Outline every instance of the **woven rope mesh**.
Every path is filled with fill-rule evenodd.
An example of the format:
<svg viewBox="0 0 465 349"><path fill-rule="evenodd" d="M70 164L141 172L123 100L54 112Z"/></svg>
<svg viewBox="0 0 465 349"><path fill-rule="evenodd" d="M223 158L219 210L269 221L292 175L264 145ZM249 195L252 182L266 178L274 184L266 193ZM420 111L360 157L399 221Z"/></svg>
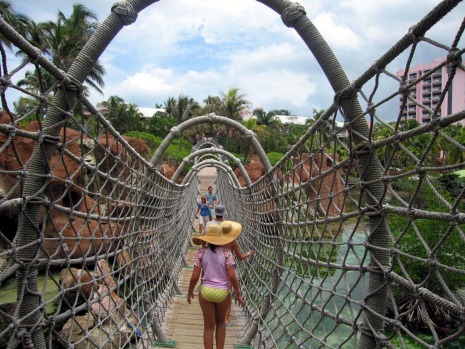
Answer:
<svg viewBox="0 0 465 349"><path fill-rule="evenodd" d="M351 85L334 95L334 102L282 159L251 186L238 187L224 168L218 167L217 189L230 218L240 222L244 229L238 241L242 250L253 249L256 255L238 264L238 274L247 305L248 324L244 329L244 343L263 348L456 348L464 344L465 282L464 186L451 179L451 173L464 168L464 109L439 118L441 108L447 108L447 93L458 75L465 71L461 60L463 23L459 23L449 42L436 42L427 32L455 3L446 0ZM64 73L42 56L1 20L0 32L25 53L26 61L12 67L12 51L2 56L1 85L2 109L0 129L0 262L1 292L12 300L0 305L0 347L74 348L151 347L155 341L166 341L159 329L170 303L191 237L199 182L194 174L186 185L166 179L150 161L147 146L136 139L120 136L106 119L89 103L76 73ZM14 84L14 77L39 67L54 82L52 90L32 93ZM445 60L422 77L408 75L419 49L432 46ZM432 119L410 129L403 115L412 103ZM19 113L13 113L12 89L32 102ZM436 90L432 101L418 101L419 87L431 83ZM443 68L447 69L447 79L440 85L433 85ZM382 107L395 100L396 109ZM400 66L405 74L395 75Z"/></svg>

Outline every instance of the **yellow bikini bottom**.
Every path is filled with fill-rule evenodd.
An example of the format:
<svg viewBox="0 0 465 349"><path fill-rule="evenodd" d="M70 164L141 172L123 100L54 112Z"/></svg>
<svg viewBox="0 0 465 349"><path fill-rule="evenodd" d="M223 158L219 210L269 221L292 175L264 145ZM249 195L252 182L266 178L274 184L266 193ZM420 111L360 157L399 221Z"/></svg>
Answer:
<svg viewBox="0 0 465 349"><path fill-rule="evenodd" d="M210 302L219 303L223 302L227 297L229 293L229 290L225 289L218 289L210 287L202 286L200 286L200 292L204 299Z"/></svg>

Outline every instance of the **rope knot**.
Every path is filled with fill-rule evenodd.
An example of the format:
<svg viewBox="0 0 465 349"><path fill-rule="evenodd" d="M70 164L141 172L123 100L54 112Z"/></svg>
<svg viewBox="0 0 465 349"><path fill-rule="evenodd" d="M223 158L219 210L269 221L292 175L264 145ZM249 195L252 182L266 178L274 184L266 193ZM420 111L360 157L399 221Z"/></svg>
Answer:
<svg viewBox="0 0 465 349"><path fill-rule="evenodd" d="M447 60L449 68L450 67L455 67L462 63L462 58L460 52L458 48L451 48L447 56Z"/></svg>
<svg viewBox="0 0 465 349"><path fill-rule="evenodd" d="M129 25L135 22L138 16L137 12L134 9L130 3L126 2L117 2L111 7L111 11L117 14L122 20L125 26Z"/></svg>
<svg viewBox="0 0 465 349"><path fill-rule="evenodd" d="M249 131L246 131L245 138L248 140L253 139L255 137L255 133L251 130L247 130Z"/></svg>
<svg viewBox="0 0 465 349"><path fill-rule="evenodd" d="M181 132L179 128L180 127L175 126L173 127L172 127L170 131L175 137L179 138L181 136Z"/></svg>
<svg viewBox="0 0 465 349"><path fill-rule="evenodd" d="M19 335L24 348L29 349L33 349L34 347L32 340L32 337L30 333L24 330L22 331L20 331Z"/></svg>
<svg viewBox="0 0 465 349"><path fill-rule="evenodd" d="M335 95L334 102L338 105L340 105L342 101L347 100L351 100L356 96L357 90L353 85L351 85L346 88L340 91Z"/></svg>
<svg viewBox="0 0 465 349"><path fill-rule="evenodd" d="M11 81L11 76L6 74L0 78L0 94L3 94L10 85L11 87L12 82Z"/></svg>
<svg viewBox="0 0 465 349"><path fill-rule="evenodd" d="M416 43L418 42L418 38L416 34L415 35L415 30L417 27L418 26L413 26L409 28L408 32L407 36L408 35L412 42L412 43Z"/></svg>
<svg viewBox="0 0 465 349"><path fill-rule="evenodd" d="M367 104L366 114L371 115L375 113L376 111L375 107L374 109L374 104L370 102L370 103Z"/></svg>
<svg viewBox="0 0 465 349"><path fill-rule="evenodd" d="M281 17L284 24L288 27L294 27L295 24L299 18L306 15L306 12L304 7L298 3L291 3L289 6L284 9Z"/></svg>
<svg viewBox="0 0 465 349"><path fill-rule="evenodd" d="M405 97L408 96L409 92L409 87L406 81L402 81L400 84L399 91L399 93Z"/></svg>

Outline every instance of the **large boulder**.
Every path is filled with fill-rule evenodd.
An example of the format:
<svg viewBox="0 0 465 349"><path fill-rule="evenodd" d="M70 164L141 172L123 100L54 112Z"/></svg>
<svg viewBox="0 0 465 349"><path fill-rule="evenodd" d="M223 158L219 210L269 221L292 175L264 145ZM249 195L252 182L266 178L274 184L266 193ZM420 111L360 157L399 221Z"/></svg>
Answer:
<svg viewBox="0 0 465 349"><path fill-rule="evenodd" d="M97 142L91 138L83 137L75 130L66 127L60 131L60 145L52 155L48 172L38 175L49 175L43 192L50 204L47 209L43 206L40 212L40 225L45 237L39 253L44 253L52 259L90 257L96 254L104 254L112 251L116 244L112 243L113 239L123 238L124 225L108 219L112 215L119 218L130 212L132 207L130 203L120 204L125 201L127 193L126 185L130 183L129 169L140 164L133 162L131 154L111 136L100 136ZM9 125L12 131L7 133L0 132L0 203L5 201L9 204L0 208L1 234L7 241L1 241L7 248L13 240L17 231L20 206L15 199L22 197L22 188L26 179L32 179L32 170L27 168L27 164L37 144L36 140L13 131L17 129L10 116L5 113L0 113L0 124ZM127 142L143 156L149 149L143 140L127 137ZM35 120L27 126L26 131L40 135L40 124ZM82 165L82 159L91 166L98 166L98 171L89 171ZM109 180L108 176L116 180ZM58 209L56 205L65 209Z"/></svg>

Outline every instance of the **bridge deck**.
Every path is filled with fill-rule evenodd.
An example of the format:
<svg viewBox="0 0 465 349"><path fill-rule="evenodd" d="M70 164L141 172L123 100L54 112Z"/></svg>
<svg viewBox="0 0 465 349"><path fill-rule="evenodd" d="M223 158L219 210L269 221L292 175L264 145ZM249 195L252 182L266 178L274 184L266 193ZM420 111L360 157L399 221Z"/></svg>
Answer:
<svg viewBox="0 0 465 349"><path fill-rule="evenodd" d="M171 340L176 340L176 349L199 349L203 348L203 316L199 305L197 288L195 291L195 297L191 305L188 304L186 299L194 258L196 253L197 247L191 247L188 251L186 258L188 266L183 268L178 283L184 295L175 295L172 304L165 317L163 329L167 337ZM232 349L234 344L238 344L242 337L246 320L246 315L242 310L233 304L231 310L231 319L233 326L227 328L225 349ZM215 192L215 187L214 182L216 178L216 168L203 168L198 174L201 183L199 189L201 193L206 193L209 185L212 185ZM194 227L197 230L197 220ZM196 230L193 234L197 234Z"/></svg>

